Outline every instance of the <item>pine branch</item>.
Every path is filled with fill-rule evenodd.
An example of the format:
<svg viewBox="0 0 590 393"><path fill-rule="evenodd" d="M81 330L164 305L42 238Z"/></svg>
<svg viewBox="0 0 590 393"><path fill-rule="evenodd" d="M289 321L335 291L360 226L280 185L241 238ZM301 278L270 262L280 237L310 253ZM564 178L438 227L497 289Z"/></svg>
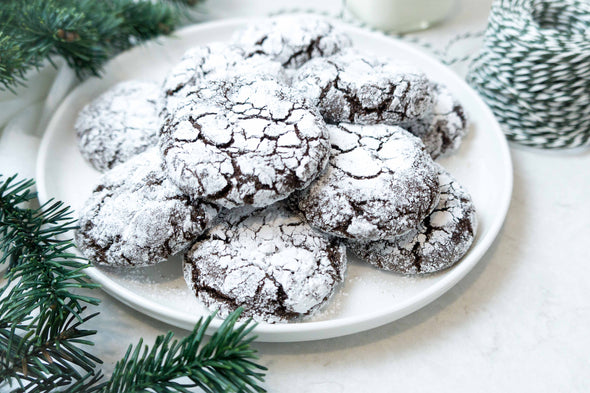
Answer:
<svg viewBox="0 0 590 393"><path fill-rule="evenodd" d="M209 316L204 322L201 318L190 335L180 341L174 340L171 332L157 338L151 350L146 346L142 349L142 340L134 347L130 346L122 360L116 364L115 370L109 382L100 393L125 393L144 392L149 388L156 392L189 392L188 388L197 387L208 393L227 392L266 392L257 384L264 379L264 367L253 362L257 359L255 350L250 349L250 344L255 337L249 336L254 326L249 320L238 327L234 326L242 310L238 310L227 318L206 344L202 343L205 332L214 316ZM191 382L182 382L183 377L188 378Z"/></svg>
<svg viewBox="0 0 590 393"><path fill-rule="evenodd" d="M51 60L55 56L63 57L81 78L91 75L98 75L106 61L118 53L136 44L163 34L169 34L180 24L183 14L183 7L195 4L199 0L170 0L166 1L132 0L26 0L11 0L0 2L0 80L0 84L9 89L25 84L27 71L41 65L45 59Z"/></svg>
<svg viewBox="0 0 590 393"><path fill-rule="evenodd" d="M10 262L6 283L0 290L1 301L0 306L0 382L6 381L15 386L14 392L47 392L62 386L68 386L70 392L93 392L93 386L103 377L95 368L101 361L83 348L93 343L85 339L97 332L80 327L98 314L82 315L88 305L97 305L100 300L78 294L80 288L93 289L98 285L87 282L83 270L89 266L85 261L68 252L73 245L71 240L63 241L55 237L72 229L74 222L71 217L71 210L60 203L50 202L36 209L27 209L20 206L36 198L36 194L31 192L32 181L15 181L15 176L5 180L0 178L0 263Z"/></svg>
<svg viewBox="0 0 590 393"><path fill-rule="evenodd" d="M63 389L72 393L127 393L151 391L160 392L188 392L190 387L199 387L206 392L266 392L258 383L264 380L264 367L256 364L257 354L249 345L256 338L250 335L255 325L249 321L236 327L241 309L230 315L208 342L203 343L204 335L214 316L199 321L190 335L179 341L170 333L158 337L151 350L146 346L142 348L142 340L134 347L130 346L125 356L117 364L110 380L103 383L103 374L96 369L101 360L84 349L94 344L90 339L97 332L82 327L99 313L86 315L87 306L99 304L98 299L78 294L79 289L93 289L99 286L88 282L84 271L89 264L68 251L73 247L72 241L55 238L75 228L70 209L59 202L49 202L36 209L27 209L22 205L35 199L37 195L31 191L34 181L16 181L14 176L4 180L0 174L0 263L9 262L8 281L0 291L0 383L7 381L16 393L43 393Z"/></svg>

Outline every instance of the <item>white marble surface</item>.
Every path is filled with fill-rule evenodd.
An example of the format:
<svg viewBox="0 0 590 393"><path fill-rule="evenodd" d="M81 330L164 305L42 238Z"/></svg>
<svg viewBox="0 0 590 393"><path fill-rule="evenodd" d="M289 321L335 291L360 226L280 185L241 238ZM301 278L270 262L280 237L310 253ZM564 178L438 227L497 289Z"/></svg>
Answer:
<svg viewBox="0 0 590 393"><path fill-rule="evenodd" d="M257 343L262 363L269 368L265 386L271 392L500 392L590 392L590 334L590 307L588 278L590 274L590 151L571 153L548 153L511 146L514 168L514 190L511 205L505 225L494 245L471 273L450 291L423 309L391 324L366 332L330 340L289 344ZM149 343L159 334L172 330L182 336L185 332L144 316L97 290L93 295L102 299L101 314L89 324L98 330L95 352L105 361L104 370L108 373L125 351L128 344L142 338ZM456 33L484 28L490 0L464 0L459 2L458 13L444 24L425 32L415 35L440 46ZM210 18L258 14L276 10L294 2L272 1L209 0ZM340 1L300 1L305 8L319 2L322 9L336 13L340 8ZM471 50L469 41L455 48L458 52ZM464 66L456 69L464 73Z"/></svg>

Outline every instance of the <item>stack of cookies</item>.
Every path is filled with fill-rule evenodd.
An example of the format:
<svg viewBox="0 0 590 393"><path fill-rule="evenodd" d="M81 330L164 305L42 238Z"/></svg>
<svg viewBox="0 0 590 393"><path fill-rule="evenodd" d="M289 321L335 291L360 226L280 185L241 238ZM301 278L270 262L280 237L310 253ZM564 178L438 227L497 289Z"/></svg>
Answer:
<svg viewBox="0 0 590 393"><path fill-rule="evenodd" d="M175 254L184 253L184 277L199 300L222 317L243 306L243 316L269 323L295 321L313 314L325 304L344 281L348 249L376 267L403 274L429 274L452 266L468 251L476 231L475 209L468 193L434 158L455 152L467 130L466 115L444 85L433 82L409 64L356 51L349 37L324 19L292 16L272 19L237 32L231 43L215 43L190 49L167 76L162 86L149 82L133 81L121 82L86 106L80 113L75 126L81 153L95 169L105 172L81 212L76 239L79 249L95 264L128 267L156 264Z"/></svg>

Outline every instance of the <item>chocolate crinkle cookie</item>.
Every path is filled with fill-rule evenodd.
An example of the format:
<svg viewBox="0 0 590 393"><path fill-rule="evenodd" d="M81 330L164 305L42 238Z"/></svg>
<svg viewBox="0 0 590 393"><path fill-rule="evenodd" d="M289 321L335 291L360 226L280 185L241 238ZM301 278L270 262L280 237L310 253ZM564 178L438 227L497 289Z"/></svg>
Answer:
<svg viewBox="0 0 590 393"><path fill-rule="evenodd" d="M216 215L218 210L215 206L189 198L181 193L179 189L166 178L161 167L161 157L155 147L106 172L80 212L79 225L75 238L77 246L86 257L96 264L116 266L139 266L156 264L165 260L170 256L188 248Z"/></svg>
<svg viewBox="0 0 590 393"><path fill-rule="evenodd" d="M123 162L157 144L160 123L158 115L161 106L160 97L160 89L157 83L131 80L119 83L98 97L82 109L76 121L75 126L79 149L83 157L96 169L103 172Z"/></svg>
<svg viewBox="0 0 590 393"><path fill-rule="evenodd" d="M263 209L239 208L229 212L198 241L185 256L184 267L185 280L201 301L211 310L219 310L219 316L223 318L239 307L244 307L242 318L251 317L257 321L273 323L290 321L311 315L327 302L344 278L346 267L346 250L339 239L327 237L311 228L301 217L288 208L283 201Z"/></svg>
<svg viewBox="0 0 590 393"><path fill-rule="evenodd" d="M196 81L205 77L210 74L218 72L222 72L231 68L244 59L244 51L239 47L225 43L212 43L210 44L194 47L186 51L181 59L168 73L163 84L163 88L166 95L172 95L186 86L195 85Z"/></svg>
<svg viewBox="0 0 590 393"><path fill-rule="evenodd" d="M235 33L233 43L243 48L246 56L263 55L272 60L277 61L287 68L291 69L299 67L312 58L320 56L329 56L351 46L351 41L349 37L330 23L326 19L310 15L297 15L295 16L281 16L269 19L260 23L252 24L246 28Z"/></svg>
<svg viewBox="0 0 590 393"><path fill-rule="evenodd" d="M163 84L164 98L164 104L162 116L174 112L185 103L186 97L197 93L204 81L208 79L230 79L237 75L246 75L254 79L272 79L282 84L288 85L288 77L285 70L280 63L271 60L267 57L256 55L245 58L245 53L242 48L226 43L213 43L192 48L186 52L179 63L168 73Z"/></svg>
<svg viewBox="0 0 590 393"><path fill-rule="evenodd" d="M435 95L432 113L417 121L410 121L400 125L420 138L424 143L428 152L435 158L455 152L459 147L468 130L468 121L464 110L460 103L453 97L448 88L440 84L436 84L434 89Z"/></svg>
<svg viewBox="0 0 590 393"><path fill-rule="evenodd" d="M171 181L193 198L203 198L227 208L248 205L262 207L285 198L294 191L308 186L326 166L330 151L328 131L323 120L315 108L308 105L305 99L289 88L272 79L260 79L248 77L233 76L229 78L204 80L192 94L188 95L175 112L167 115L160 135L160 146L164 159L166 172Z"/></svg>
<svg viewBox="0 0 590 393"><path fill-rule="evenodd" d="M475 209L470 195L444 168L440 167L439 181L441 186L439 203L433 212L414 229L403 235L393 239L368 242L347 241L347 245L358 256L379 268L408 275L432 273L448 268L461 259L468 250L474 239L477 228L477 221Z"/></svg>
<svg viewBox="0 0 590 393"><path fill-rule="evenodd" d="M410 66L371 56L350 49L329 57L312 59L297 71L293 77L292 86L316 105L327 122L335 124L342 122L358 124L388 124L397 125L403 122L416 121L432 112L434 101L434 85L425 75Z"/></svg>
<svg viewBox="0 0 590 393"><path fill-rule="evenodd" d="M311 226L333 235L353 239L375 240L395 237L417 226L432 210L438 202L439 192L438 168L426 151L422 142L416 137L397 126L381 125L366 126L346 124L328 126L332 148L331 157L327 168L312 185L299 194L298 206Z"/></svg>

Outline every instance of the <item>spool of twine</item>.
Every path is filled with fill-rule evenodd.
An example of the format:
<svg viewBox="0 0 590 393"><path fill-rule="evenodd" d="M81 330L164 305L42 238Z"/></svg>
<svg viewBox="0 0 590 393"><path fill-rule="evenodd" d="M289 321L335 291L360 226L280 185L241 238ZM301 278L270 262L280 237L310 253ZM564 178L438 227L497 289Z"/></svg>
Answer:
<svg viewBox="0 0 590 393"><path fill-rule="evenodd" d="M501 123L508 139L525 145L549 149L578 147L590 144L590 0L497 0L492 7L483 47L470 66L467 81L482 95Z"/></svg>

